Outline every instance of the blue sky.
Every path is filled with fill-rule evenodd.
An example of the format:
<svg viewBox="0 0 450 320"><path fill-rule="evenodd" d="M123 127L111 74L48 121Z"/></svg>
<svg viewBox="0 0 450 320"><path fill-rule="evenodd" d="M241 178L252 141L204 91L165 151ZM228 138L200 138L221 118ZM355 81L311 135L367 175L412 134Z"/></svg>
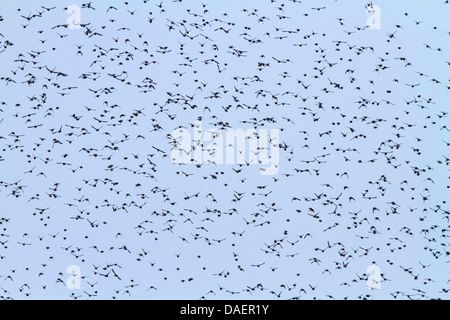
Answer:
<svg viewBox="0 0 450 320"><path fill-rule="evenodd" d="M364 1L237 1L205 1L208 11L203 17L195 16L204 10L200 1L163 2L163 13L155 1L113 2L118 9L107 11L110 4L92 1L96 10L81 8L81 23L100 35L88 37L86 31L52 27L65 24L69 15L62 8L84 2L58 1L55 10L46 11L33 1L8 2L0 6L2 45L6 39L15 44L0 54L0 76L13 78L17 83L0 82L0 100L6 102L0 114L1 158L0 180L8 185L0 187L1 216L7 219L0 241L10 241L0 249L0 285L14 298L57 299L70 299L72 294L86 298L96 290L96 298L175 299L276 299L272 291L287 299L299 296L304 299L335 297L389 299L397 290L419 299L416 289L426 292L426 298L447 298L448 264L445 233L448 226L448 170L444 156L448 156L448 122L443 112L448 112L448 5L441 1L374 1L381 9L381 30L362 30L368 17ZM280 170L276 176L260 176L257 166L177 166L155 148L170 154L171 146L166 136L179 126L188 127L202 116L204 131L220 127L219 120L235 129L252 129L246 122L256 118L267 129L281 129L280 141L288 146L280 155ZM367 290L365 280L358 280L375 261L388 281L382 281L380 290ZM67 278L66 270L69 265L79 265L83 277L82 290L72 291L55 281ZM109 264L121 265L114 268L122 280L94 273ZM146 78L155 82L155 89L145 94L135 85L143 85ZM199 108L167 102L181 96ZM20 16L44 10L43 17L28 21ZM183 18L194 40L181 36ZM10 196L17 186L26 186L19 199ZM262 283L266 290L249 293L244 290ZM262 251L274 243L281 256ZM129 212L105 206L107 202L119 207L126 203ZM93 91L114 87L112 93L96 95ZM246 53L241 57L230 54L231 46ZM148 220L147 233L139 234L139 225ZM43 67L69 75L56 78ZM305 163L325 154L324 163ZM46 196L57 183L56 199ZM211 23L196 30L194 23L201 24L203 18ZM395 157L390 165L379 151ZM36 76L37 82L28 86L29 73ZM220 92L220 99L208 99L212 92ZM123 83L107 74L126 77ZM411 268L417 280L401 268ZM258 61L269 65L259 72ZM274 59L291 59L289 63L277 63ZM203 63L211 58L219 62L220 74L215 62ZM258 90L267 90L265 97L256 95ZM36 208L50 208L41 216ZM313 258L320 259L320 266L310 262ZM247 39L261 39L261 43L250 43ZM25 282L32 289L19 290ZM173 30L169 30L170 21L177 22ZM414 167L425 170L415 176ZM238 104L259 109L236 108ZM231 273L226 278L219 276L223 271ZM99 150L87 154L82 148ZM237 202L235 192L245 196ZM152 193L155 187L168 191ZM99 225L93 229L87 219ZM264 81L255 83L255 74ZM342 84L341 90L329 82ZM387 69L374 71L380 64ZM246 231L242 237L231 234ZM172 51L162 54L160 47ZM275 123L262 121L274 117ZM295 171L309 169L312 174ZM203 238L194 241L196 232ZM364 107L357 101L368 100ZM228 113L221 107L232 106ZM119 146L116 151L104 147ZM93 289L87 282L98 283ZM76 202L89 197L89 202Z"/></svg>

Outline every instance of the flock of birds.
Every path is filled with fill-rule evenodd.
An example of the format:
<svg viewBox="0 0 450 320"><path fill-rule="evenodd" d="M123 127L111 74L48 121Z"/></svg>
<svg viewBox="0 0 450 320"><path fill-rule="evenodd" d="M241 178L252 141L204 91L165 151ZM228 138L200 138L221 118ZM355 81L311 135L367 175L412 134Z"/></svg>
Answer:
<svg viewBox="0 0 450 320"><path fill-rule="evenodd" d="M80 24L69 30L65 5L43 6L32 1L17 9L10 4L0 10L0 206L0 299L447 299L449 290L449 242L448 177L450 140L448 134L448 33L435 21L421 17L422 12L393 4L383 12L381 29L371 29L366 25L368 3L358 5L337 1L274 0L268 1L141 1L117 2L94 1L80 5ZM177 127L195 131L195 120L212 129L280 129L280 163L277 175L261 176L255 163L178 165L170 161L175 142L171 134ZM381 271L378 289L367 288L368 267L376 265ZM434 12L448 12L448 1L428 1ZM80 281L80 288L67 288L73 277ZM79 274L68 274L70 266L77 266ZM193 141L192 148L206 148L205 144Z"/></svg>

